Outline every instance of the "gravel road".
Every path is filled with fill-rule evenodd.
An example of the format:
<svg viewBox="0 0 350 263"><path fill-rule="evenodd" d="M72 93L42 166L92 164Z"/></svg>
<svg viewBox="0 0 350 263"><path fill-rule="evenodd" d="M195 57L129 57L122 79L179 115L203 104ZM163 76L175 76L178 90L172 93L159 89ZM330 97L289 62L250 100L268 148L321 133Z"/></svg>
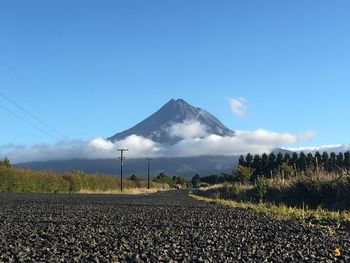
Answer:
<svg viewBox="0 0 350 263"><path fill-rule="evenodd" d="M222 206L200 202L188 197L187 192L179 190L169 192L138 196L106 195L31 194L0 194L0 262L205 262L350 262L350 239L348 234L342 234L319 228L309 228L299 223L290 221L277 221L248 210L227 208ZM336 247L341 249L341 257L334 257L333 251Z"/></svg>

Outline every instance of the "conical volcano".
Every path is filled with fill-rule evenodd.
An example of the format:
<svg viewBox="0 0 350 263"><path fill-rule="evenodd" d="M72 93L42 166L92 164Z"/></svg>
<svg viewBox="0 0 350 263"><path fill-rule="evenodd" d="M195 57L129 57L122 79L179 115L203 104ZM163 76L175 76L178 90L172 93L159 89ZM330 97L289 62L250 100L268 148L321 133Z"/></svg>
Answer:
<svg viewBox="0 0 350 263"><path fill-rule="evenodd" d="M136 135L144 137L163 144L173 144L181 140L181 138L173 135L170 131L172 127L177 124L190 123L199 123L201 128L205 129L205 133L209 134L213 134L221 136L234 136L234 132L225 126L214 116L208 112L200 108L191 105L182 99L178 99L176 100L172 99L156 112L141 122L129 129L114 135L108 138L111 141L121 140L131 135Z"/></svg>

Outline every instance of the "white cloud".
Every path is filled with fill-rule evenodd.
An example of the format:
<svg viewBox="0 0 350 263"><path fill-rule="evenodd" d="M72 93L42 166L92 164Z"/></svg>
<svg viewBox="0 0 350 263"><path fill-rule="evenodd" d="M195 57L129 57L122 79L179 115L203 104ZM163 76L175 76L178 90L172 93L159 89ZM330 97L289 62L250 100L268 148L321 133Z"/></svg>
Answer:
<svg viewBox="0 0 350 263"><path fill-rule="evenodd" d="M294 148L292 147L287 149L292 151L299 152L310 153L314 153L317 151L321 152L321 153L325 151L328 152L333 152L337 153L350 151L350 144L337 144L333 145L323 145L316 147L298 147Z"/></svg>
<svg viewBox="0 0 350 263"><path fill-rule="evenodd" d="M93 147L97 149L103 149L109 151L114 149L115 145L110 141L105 140L102 138L97 138L89 142L89 146Z"/></svg>
<svg viewBox="0 0 350 263"><path fill-rule="evenodd" d="M1 157L7 156L13 163L33 161L56 160L64 160L78 158L87 159L116 158L119 154L116 148L127 148L130 150L125 154L127 158L160 157L177 157L209 155L236 155L249 153L258 153L269 152L278 147L291 145L312 138L316 133L308 132L303 134L295 135L287 133L279 133L261 129L254 131L237 131L235 137L224 137L212 134L203 134L199 132L203 127L195 123L188 122L188 128L184 122L182 126L174 126L177 127L171 131L178 135L185 135L177 130L181 127L191 132L188 136L176 144L171 146L162 145L151 140L137 135L132 135L122 140L113 143L102 138L97 138L90 141L75 140L69 141L64 141L54 144L40 144L29 147L11 144L0 146L0 153L3 153Z"/></svg>
<svg viewBox="0 0 350 263"><path fill-rule="evenodd" d="M0 146L0 156L2 159L5 155L14 163L31 161L81 159L93 159L116 158L118 154L117 148L129 148L133 150L128 152L128 156L132 158L146 157L150 154L155 155L159 150L157 144L151 140L135 135L131 135L123 140L113 143L102 138L97 138L90 141L74 140L66 141L62 141L55 144L39 144L28 147L23 145L17 145L9 144Z"/></svg>
<svg viewBox="0 0 350 263"><path fill-rule="evenodd" d="M245 98L241 97L237 97L239 98L231 98L229 101L230 107L232 111L236 116L240 117L244 117L246 113L247 106L247 102Z"/></svg>
<svg viewBox="0 0 350 263"><path fill-rule="evenodd" d="M129 158L139 158L153 156L159 156L159 152L161 151L161 145L149 139L145 138L141 136L134 135L130 135L132 136L129 136L123 140L117 141L115 143L116 148L128 148L129 150L127 154Z"/></svg>
<svg viewBox="0 0 350 263"><path fill-rule="evenodd" d="M75 140L71 140L61 141L55 144L39 144L31 146L17 145L6 145L0 146L0 153L7 156L12 162L41 161L42 160L57 160L78 159L107 158L111 158L115 147L111 142L112 145L100 138L98 138L91 141Z"/></svg>
<svg viewBox="0 0 350 263"><path fill-rule="evenodd" d="M242 143L247 144L261 144L267 145L272 144L282 146L280 145L294 144L298 142L309 140L313 138L318 134L316 132L310 131L296 135L288 133L279 133L266 130L262 129L259 129L253 132L249 131L237 131L236 134L242 141Z"/></svg>
<svg viewBox="0 0 350 263"><path fill-rule="evenodd" d="M311 138L310 133L295 135L287 133L278 133L261 129L254 131L237 131L235 137L223 137L216 135L210 135L204 138L188 139L183 140L167 149L166 154L173 156L188 156L211 155L237 155L249 153L260 153L269 152L278 147L294 144L304 140L307 138Z"/></svg>
<svg viewBox="0 0 350 263"><path fill-rule="evenodd" d="M171 126L168 131L171 137L178 137L183 139L198 138L203 137L208 135L206 126L198 121L192 120L187 120L181 123L176 123Z"/></svg>

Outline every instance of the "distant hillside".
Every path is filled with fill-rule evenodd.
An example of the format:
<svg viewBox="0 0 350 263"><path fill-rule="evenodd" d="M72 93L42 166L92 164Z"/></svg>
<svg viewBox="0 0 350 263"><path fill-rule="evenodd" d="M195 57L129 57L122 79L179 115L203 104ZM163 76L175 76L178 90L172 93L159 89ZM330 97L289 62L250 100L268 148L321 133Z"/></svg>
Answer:
<svg viewBox="0 0 350 263"><path fill-rule="evenodd" d="M288 150L281 148L277 148L271 152L275 153L274 154L282 153L283 155L287 153L287 154L292 155L293 153L293 151Z"/></svg>
<svg viewBox="0 0 350 263"><path fill-rule="evenodd" d="M232 156L202 156L200 157L176 158L156 158L151 161L151 166L152 176L156 176L163 171L167 174L173 176L183 175L190 179L196 173L202 176L217 174L231 170L237 165L238 157ZM99 173L119 176L120 172L120 162L116 159L100 159L96 160L80 159L76 159L74 160L48 161L40 162L20 163L15 165L16 167L23 168L29 168L35 170L52 170L60 172L66 172L74 170L79 170L88 173ZM124 163L124 172L125 176L130 176L134 174L141 178L146 178L147 174L147 161L144 159L126 159Z"/></svg>

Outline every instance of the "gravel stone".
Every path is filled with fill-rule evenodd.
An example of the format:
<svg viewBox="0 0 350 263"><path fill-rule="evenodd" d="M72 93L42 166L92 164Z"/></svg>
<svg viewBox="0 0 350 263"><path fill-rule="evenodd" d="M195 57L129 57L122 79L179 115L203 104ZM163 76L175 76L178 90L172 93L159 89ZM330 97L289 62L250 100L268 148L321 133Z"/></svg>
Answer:
<svg viewBox="0 0 350 263"><path fill-rule="evenodd" d="M336 230L330 231L326 228L318 226L312 228L302 223L294 221L282 221L258 214L251 210L233 208L197 201L189 197L187 191L178 190L148 195L85 195L63 194L0 194L0 262L207 262L350 262L350 236L346 231ZM338 248L342 251L339 257L334 256L334 248Z"/></svg>

